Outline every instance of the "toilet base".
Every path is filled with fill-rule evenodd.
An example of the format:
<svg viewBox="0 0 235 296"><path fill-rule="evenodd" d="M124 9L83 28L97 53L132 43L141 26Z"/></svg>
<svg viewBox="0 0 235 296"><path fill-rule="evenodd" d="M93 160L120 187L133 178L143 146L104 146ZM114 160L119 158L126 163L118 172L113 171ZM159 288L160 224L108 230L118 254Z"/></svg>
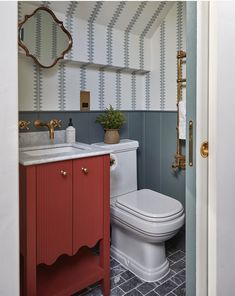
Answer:
<svg viewBox="0 0 235 296"><path fill-rule="evenodd" d="M142 266L141 266L135 261L131 258L125 254L124 254L117 249L115 247L111 246L111 256L123 266L145 282L154 282L159 280L165 276L168 273L169 269L169 264L166 258L165 262L162 265L155 269L151 269L151 270L147 269Z"/></svg>
<svg viewBox="0 0 235 296"><path fill-rule="evenodd" d="M115 259L121 264L141 279L147 282L154 282L159 280L167 274L169 270L169 264L166 258L165 251L165 246L164 242L158 243L152 243L144 241L138 236L136 236L132 233L128 232L117 225L113 224L112 233L111 256Z"/></svg>

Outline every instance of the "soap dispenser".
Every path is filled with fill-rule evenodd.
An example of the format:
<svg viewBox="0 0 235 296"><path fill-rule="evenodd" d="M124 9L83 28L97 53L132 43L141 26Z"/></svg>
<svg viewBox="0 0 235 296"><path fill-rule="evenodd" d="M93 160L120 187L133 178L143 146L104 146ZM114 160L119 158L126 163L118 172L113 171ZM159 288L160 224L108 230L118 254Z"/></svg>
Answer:
<svg viewBox="0 0 235 296"><path fill-rule="evenodd" d="M66 133L66 143L74 143L76 140L76 131L74 127L73 128L72 118L70 118L69 121L68 128L67 126Z"/></svg>

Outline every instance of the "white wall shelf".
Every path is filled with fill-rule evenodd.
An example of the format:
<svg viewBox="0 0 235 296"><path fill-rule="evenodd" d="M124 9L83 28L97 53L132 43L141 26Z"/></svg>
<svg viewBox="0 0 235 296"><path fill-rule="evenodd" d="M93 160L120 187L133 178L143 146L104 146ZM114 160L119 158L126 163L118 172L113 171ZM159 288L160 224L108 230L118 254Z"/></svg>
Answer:
<svg viewBox="0 0 235 296"><path fill-rule="evenodd" d="M63 63L76 65L80 67L84 66L87 68L91 68L99 70L100 69L108 70L113 71L119 71L123 73L133 73L143 75L150 72L150 70L141 69L125 67L118 66L112 65L93 63L88 62L71 60L67 59L65 59L61 61Z"/></svg>
<svg viewBox="0 0 235 296"><path fill-rule="evenodd" d="M132 74L133 73L143 75L150 72L150 70L133 68L117 66L113 65L107 65L103 64L93 63L82 61L77 61L69 59L62 59L64 60L60 60L59 63L63 63L68 64L75 65L79 67L85 66L87 68L99 70L102 69L115 72L118 71L119 71L122 73L128 73ZM28 58L26 59L30 58L32 61L33 63L33 59L29 57L27 57L25 53L20 51L19 53L19 57Z"/></svg>

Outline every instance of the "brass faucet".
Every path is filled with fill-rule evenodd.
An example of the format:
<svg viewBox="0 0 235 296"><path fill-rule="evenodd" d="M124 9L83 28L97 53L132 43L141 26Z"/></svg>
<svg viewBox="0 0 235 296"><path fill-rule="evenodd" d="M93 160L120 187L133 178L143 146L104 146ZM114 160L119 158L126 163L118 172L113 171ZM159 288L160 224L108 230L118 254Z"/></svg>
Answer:
<svg viewBox="0 0 235 296"><path fill-rule="evenodd" d="M49 137L50 139L54 139L54 129L57 127L61 127L61 120L55 119L50 120L52 121L45 123L47 122L42 122L41 120L37 120L34 122L34 126L37 128L42 128L40 127L46 126L48 128L49 132Z"/></svg>

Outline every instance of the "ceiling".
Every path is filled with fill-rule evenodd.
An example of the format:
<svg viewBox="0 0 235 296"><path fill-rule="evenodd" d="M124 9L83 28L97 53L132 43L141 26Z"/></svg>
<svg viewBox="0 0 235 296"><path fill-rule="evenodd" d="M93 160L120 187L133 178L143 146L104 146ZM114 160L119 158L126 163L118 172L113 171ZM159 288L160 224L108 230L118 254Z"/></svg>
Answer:
<svg viewBox="0 0 235 296"><path fill-rule="evenodd" d="M88 21L91 20L98 24L106 26L111 26L116 29L123 30L128 30L133 34L139 35L144 34L145 37L150 38L156 30L168 12L175 2L169 1L104 1L30 1L26 2L35 6L39 6L47 4L54 12L62 12L67 14L71 14L75 17Z"/></svg>

